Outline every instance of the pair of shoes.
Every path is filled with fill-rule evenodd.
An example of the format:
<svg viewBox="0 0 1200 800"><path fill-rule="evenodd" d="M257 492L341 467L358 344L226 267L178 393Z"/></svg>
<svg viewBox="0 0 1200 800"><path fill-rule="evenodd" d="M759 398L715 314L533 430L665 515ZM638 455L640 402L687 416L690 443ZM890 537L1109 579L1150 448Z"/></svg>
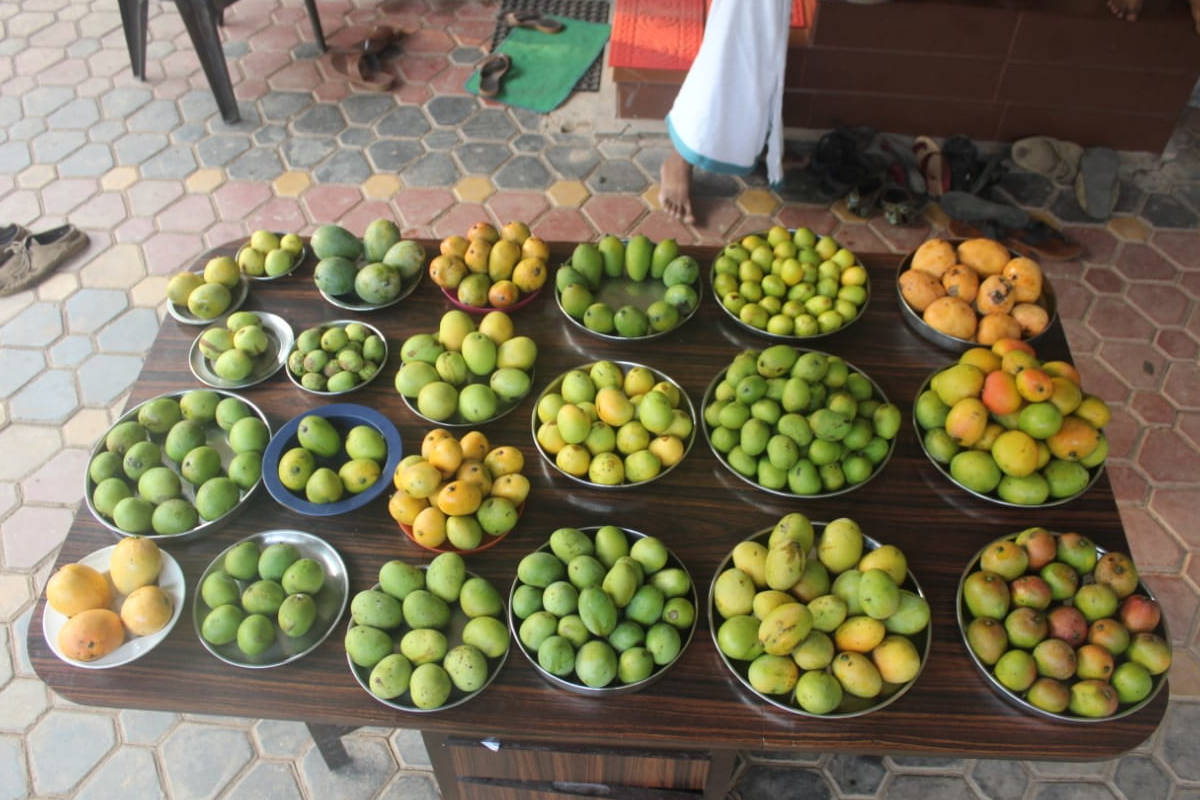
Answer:
<svg viewBox="0 0 1200 800"><path fill-rule="evenodd" d="M874 171L864 157L863 152L874 138L874 131L869 129L854 129L838 128L824 135L817 142L810 161L809 169L818 179L822 192L834 199L844 197L852 190L869 179Z"/></svg>
<svg viewBox="0 0 1200 800"><path fill-rule="evenodd" d="M1083 254L1083 246L1056 229L1017 207L992 201L968 193L951 191L941 198L941 208L953 219L949 229L954 235L969 238L984 236L998 240L1014 251L1027 256L1054 261L1074 260Z"/></svg>
<svg viewBox="0 0 1200 800"><path fill-rule="evenodd" d="M331 51L331 64L334 70L348 79L351 83L360 88L377 91L388 91L394 86L395 77L383 70L382 59L384 55L394 47L403 35L403 33L383 24L375 28L360 42L351 48Z"/></svg>
<svg viewBox="0 0 1200 800"><path fill-rule="evenodd" d="M511 57L501 51L491 54L481 61L477 71L480 77L479 86L479 94L484 97L493 98L498 95L502 87L502 79L512 67Z"/></svg>
<svg viewBox="0 0 1200 800"><path fill-rule="evenodd" d="M558 20L535 11L508 11L502 18L503 23L511 28L516 27L528 28L549 34L556 34L564 30L564 24Z"/></svg>
<svg viewBox="0 0 1200 800"><path fill-rule="evenodd" d="M87 235L72 225L68 224L37 234L32 234L21 226L13 225L0 229L0 296L7 296L34 286L74 255L86 248L88 241Z"/></svg>
<svg viewBox="0 0 1200 800"><path fill-rule="evenodd" d="M1093 219L1105 220L1111 217L1117 200L1119 157L1113 149L1097 147L1091 148L1084 152L1080 160L1080 166L1074 181L1074 191L1080 207Z"/></svg>

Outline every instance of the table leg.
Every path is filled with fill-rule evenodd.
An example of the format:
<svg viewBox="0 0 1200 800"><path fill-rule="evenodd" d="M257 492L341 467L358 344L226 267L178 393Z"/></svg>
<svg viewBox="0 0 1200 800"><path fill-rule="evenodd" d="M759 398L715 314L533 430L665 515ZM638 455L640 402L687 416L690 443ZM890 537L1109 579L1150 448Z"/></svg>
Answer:
<svg viewBox="0 0 1200 800"><path fill-rule="evenodd" d="M442 734L422 731L421 735L427 751L442 800L459 800L458 781L446 744L448 737Z"/></svg>
<svg viewBox="0 0 1200 800"><path fill-rule="evenodd" d="M316 0L305 0L305 4L310 18L316 40L322 52L326 52L327 48L322 26L316 4Z"/></svg>
<svg viewBox="0 0 1200 800"><path fill-rule="evenodd" d="M350 758L343 745L341 737L357 729L358 726L342 726L306 723L309 732L328 769L335 771L349 762Z"/></svg>
<svg viewBox="0 0 1200 800"><path fill-rule="evenodd" d="M147 0L119 0L119 7L124 35L130 57L132 71L135 77L141 80L145 80L146 43L148 18L148 5Z"/></svg>
<svg viewBox="0 0 1200 800"><path fill-rule="evenodd" d="M231 124L239 121L240 117L218 31L216 12L211 0L175 0L193 45L199 58L224 120Z"/></svg>

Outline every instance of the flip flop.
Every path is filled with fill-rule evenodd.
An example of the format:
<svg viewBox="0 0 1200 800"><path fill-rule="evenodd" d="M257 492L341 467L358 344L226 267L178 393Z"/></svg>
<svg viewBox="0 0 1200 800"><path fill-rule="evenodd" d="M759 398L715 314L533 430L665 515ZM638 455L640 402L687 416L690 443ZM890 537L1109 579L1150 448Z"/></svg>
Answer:
<svg viewBox="0 0 1200 800"><path fill-rule="evenodd" d="M1089 148L1081 157L1079 171L1075 178L1074 189L1077 200L1081 208L1093 219L1105 220L1111 217L1117 200L1119 159L1117 153L1109 148Z"/></svg>
<svg viewBox="0 0 1200 800"><path fill-rule="evenodd" d="M361 88L377 91L389 91L394 84L394 77L382 71L377 56L361 51L337 52L331 55L331 65L335 71L347 78L351 83Z"/></svg>
<svg viewBox="0 0 1200 800"><path fill-rule="evenodd" d="M543 33L554 34L561 32L564 27L563 22L544 15L536 11L509 11L503 17L503 23L510 27L521 27L536 30Z"/></svg>
<svg viewBox="0 0 1200 800"><path fill-rule="evenodd" d="M928 196L936 198L940 196L951 188L951 169L946 157L933 139L928 136L918 136L914 141L912 149L917 160L919 169L925 181L925 191Z"/></svg>
<svg viewBox="0 0 1200 800"><path fill-rule="evenodd" d="M39 283L63 263L84 249L88 243L87 235L72 225L68 224L37 234L30 234L22 240L11 239L0 255L0 296L7 296L22 291Z"/></svg>
<svg viewBox="0 0 1200 800"><path fill-rule="evenodd" d="M1035 136L1021 139L1013 143L1011 150L1011 159L1021 168L1047 177L1059 184L1070 185L1074 182L1079 168L1083 150L1080 145L1046 136Z"/></svg>
<svg viewBox="0 0 1200 800"><path fill-rule="evenodd" d="M999 241L1011 250L1027 257L1045 261L1072 261L1083 255L1084 246L1042 221L1032 217L1030 222L1023 228L1006 228L998 223L988 222L970 223L952 219L947 229L954 236L960 238L971 238L986 237Z"/></svg>
<svg viewBox="0 0 1200 800"><path fill-rule="evenodd" d="M480 77L479 86L479 92L481 96L492 98L497 96L501 89L502 78L508 72L512 65L511 57L504 53L493 53L480 62L478 69L478 73Z"/></svg>

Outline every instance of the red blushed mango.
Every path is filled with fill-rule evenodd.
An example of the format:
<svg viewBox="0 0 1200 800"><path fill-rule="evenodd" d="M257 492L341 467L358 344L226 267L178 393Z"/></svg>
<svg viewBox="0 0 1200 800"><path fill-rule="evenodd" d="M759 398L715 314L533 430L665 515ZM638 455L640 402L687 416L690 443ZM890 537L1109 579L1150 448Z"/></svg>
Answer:
<svg viewBox="0 0 1200 800"><path fill-rule="evenodd" d="M1071 461L1077 461L1090 455L1099 443L1099 433L1093 426L1076 416L1069 416L1064 418L1062 426L1059 431L1046 440L1047 445L1054 456L1061 459Z"/></svg>
<svg viewBox="0 0 1200 800"><path fill-rule="evenodd" d="M1042 366L1042 370L1053 377L1064 377L1076 384L1077 386L1081 386L1081 377L1077 369L1071 364L1067 362L1058 360L1045 362Z"/></svg>
<svg viewBox="0 0 1200 800"><path fill-rule="evenodd" d="M1049 400L1053 394L1054 388L1051 377L1041 370L1036 368L1026 368L1017 373L1016 378L1017 391L1026 400L1033 403Z"/></svg>
<svg viewBox="0 0 1200 800"><path fill-rule="evenodd" d="M1076 655L1077 666L1076 671L1077 676L1082 679L1107 680L1111 675L1115 665L1112 654L1102 646L1095 644L1085 644L1078 648Z"/></svg>
<svg viewBox="0 0 1200 800"><path fill-rule="evenodd" d="M1119 609L1118 615L1122 624L1132 633L1150 632L1157 628L1161 619L1161 611L1157 603L1145 595L1135 594L1124 599Z"/></svg>
<svg viewBox="0 0 1200 800"><path fill-rule="evenodd" d="M1019 534L1016 541L1026 549L1029 559L1029 569L1038 570L1055 559L1057 551L1057 542L1055 536L1044 528L1036 527L1027 529Z"/></svg>
<svg viewBox="0 0 1200 800"><path fill-rule="evenodd" d="M1064 416L1070 414L1076 410L1082 401L1083 397L1079 386L1066 377L1052 375L1051 380L1053 387L1052 393L1049 400Z"/></svg>
<svg viewBox="0 0 1200 800"><path fill-rule="evenodd" d="M1064 605L1053 608L1047 615L1049 626L1049 636L1061 639L1073 647L1078 647L1086 641L1089 626L1082 613L1073 607Z"/></svg>
<svg viewBox="0 0 1200 800"><path fill-rule="evenodd" d="M950 410L947 416L945 428L948 435L962 447L971 447L982 437L986 429L988 421L988 411L980 400L972 396L958 401Z"/></svg>
<svg viewBox="0 0 1200 800"><path fill-rule="evenodd" d="M1000 415L1010 414L1019 410L1023 402L1022 398L1017 389L1016 380L1014 376L1002 370L997 370L988 373L985 378L981 398L982 402L989 412Z"/></svg>
<svg viewBox="0 0 1200 800"><path fill-rule="evenodd" d="M510 280L500 280L493 284L488 291L488 302L495 308L508 308L515 304L519 297L519 291L514 283Z"/></svg>
<svg viewBox="0 0 1200 800"><path fill-rule="evenodd" d="M991 347L992 352L1001 357L1011 351L1016 350L1022 351L1032 356L1036 353L1031 345L1024 341L1016 338L1006 338L995 341Z"/></svg>

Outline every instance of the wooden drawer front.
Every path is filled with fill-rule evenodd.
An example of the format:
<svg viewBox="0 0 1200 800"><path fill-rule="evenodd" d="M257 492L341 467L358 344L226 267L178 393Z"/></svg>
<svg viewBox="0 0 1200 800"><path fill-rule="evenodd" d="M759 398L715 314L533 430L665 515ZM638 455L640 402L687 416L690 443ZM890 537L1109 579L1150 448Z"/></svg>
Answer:
<svg viewBox="0 0 1200 800"><path fill-rule="evenodd" d="M462 789L466 791L469 782L462 782L463 778L490 778L540 782L544 781L634 787L649 787L699 792L703 790L708 773L709 757L707 753L562 747L503 741L498 751L494 752L474 741L450 738L446 747Z"/></svg>

